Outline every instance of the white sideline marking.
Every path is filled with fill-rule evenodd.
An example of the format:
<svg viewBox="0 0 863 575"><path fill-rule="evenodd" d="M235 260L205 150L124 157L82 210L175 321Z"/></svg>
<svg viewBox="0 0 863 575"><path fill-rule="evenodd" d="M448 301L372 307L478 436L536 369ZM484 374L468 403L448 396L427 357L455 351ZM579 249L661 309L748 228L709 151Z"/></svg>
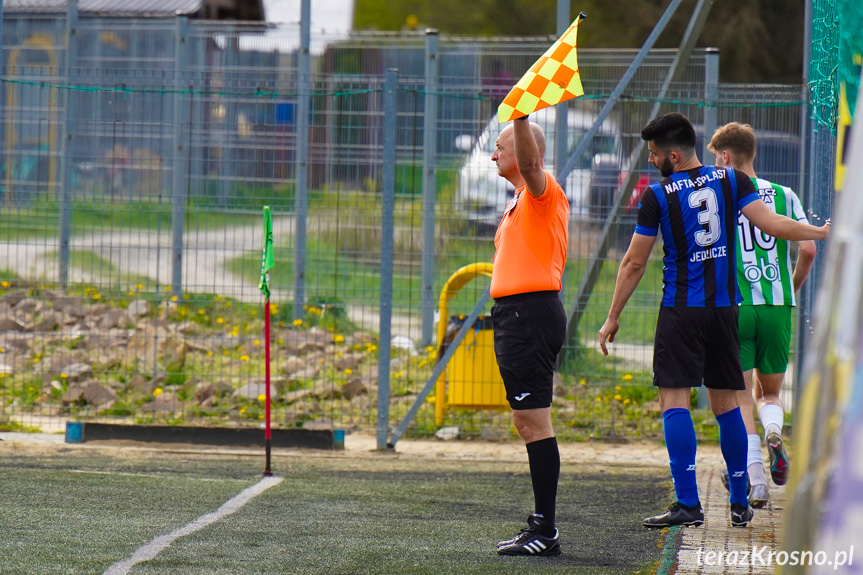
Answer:
<svg viewBox="0 0 863 575"><path fill-rule="evenodd" d="M225 503L214 512L203 515L186 525L166 535L159 536L140 548L128 559L115 563L107 569L103 575L126 575L134 565L152 559L175 540L205 527L235 512L255 497L267 489L276 485L282 481L283 477L266 477L254 485L246 489Z"/></svg>

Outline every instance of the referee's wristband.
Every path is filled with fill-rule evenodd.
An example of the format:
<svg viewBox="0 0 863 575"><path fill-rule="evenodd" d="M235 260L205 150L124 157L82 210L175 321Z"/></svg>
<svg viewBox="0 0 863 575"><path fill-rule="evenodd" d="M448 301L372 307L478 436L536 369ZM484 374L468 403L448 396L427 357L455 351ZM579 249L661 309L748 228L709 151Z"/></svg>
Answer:
<svg viewBox="0 0 863 575"><path fill-rule="evenodd" d="M525 115L521 117L515 118L515 121L524 120L524 121L528 120L528 114L525 114Z"/></svg>

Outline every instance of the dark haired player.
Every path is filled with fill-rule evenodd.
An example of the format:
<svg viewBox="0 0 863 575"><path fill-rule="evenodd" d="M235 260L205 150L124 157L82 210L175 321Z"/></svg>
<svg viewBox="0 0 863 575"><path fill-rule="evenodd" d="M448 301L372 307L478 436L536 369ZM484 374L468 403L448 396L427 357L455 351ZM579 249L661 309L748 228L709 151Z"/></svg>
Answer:
<svg viewBox="0 0 863 575"><path fill-rule="evenodd" d="M720 429L720 445L729 475L732 526L744 527L754 515L748 504L746 489L747 435L736 393L744 388L738 336L738 304L741 300L737 284L735 242L738 213L742 213L761 230L773 236L791 240L824 239L829 236L829 223L819 228L778 215L763 203L749 178L729 167L703 166L696 155L696 133L690 121L681 113L669 113L652 120L640 133L650 150L648 161L659 170L664 179L650 185L642 196L635 233L620 266L609 316L599 332L599 346L607 356L606 341L613 341L620 327L619 317L642 277L658 232L662 232L664 253L663 295L656 327L653 364L654 385L658 387L666 441L677 500L663 513L643 520L644 527L658 528L679 525L702 525L703 517L695 476L696 437L689 409L691 388L705 385Z"/></svg>

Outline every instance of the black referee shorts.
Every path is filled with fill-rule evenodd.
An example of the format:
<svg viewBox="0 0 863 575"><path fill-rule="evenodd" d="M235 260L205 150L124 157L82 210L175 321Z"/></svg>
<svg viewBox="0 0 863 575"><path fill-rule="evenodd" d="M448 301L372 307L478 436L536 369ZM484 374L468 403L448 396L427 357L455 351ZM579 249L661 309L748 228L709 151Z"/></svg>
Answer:
<svg viewBox="0 0 863 575"><path fill-rule="evenodd" d="M719 390L745 390L742 373L738 327L739 308L735 305L730 307L708 308L680 307L660 307L655 335L653 368L655 386L670 388L700 387L703 382L706 387Z"/></svg>
<svg viewBox="0 0 863 575"><path fill-rule="evenodd" d="M508 401L513 410L518 410L550 407L553 393L553 376L556 359L564 340L566 325L566 316L557 291L544 291L507 296L496 299L491 311L494 334L494 347L498 365L505 387Z"/></svg>

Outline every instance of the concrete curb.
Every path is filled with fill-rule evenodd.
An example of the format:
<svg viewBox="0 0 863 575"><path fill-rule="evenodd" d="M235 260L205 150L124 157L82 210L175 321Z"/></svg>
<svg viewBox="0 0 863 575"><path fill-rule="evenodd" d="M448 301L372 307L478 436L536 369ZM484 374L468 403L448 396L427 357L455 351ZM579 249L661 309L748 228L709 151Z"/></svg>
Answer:
<svg viewBox="0 0 863 575"><path fill-rule="evenodd" d="M77 422L69 421L67 425L65 439L67 443L75 443L119 440L168 444L177 443L199 445L212 445L228 447L261 447L264 443L264 433L263 429L140 425L135 425ZM272 429L272 448L282 448L344 449L344 430Z"/></svg>

